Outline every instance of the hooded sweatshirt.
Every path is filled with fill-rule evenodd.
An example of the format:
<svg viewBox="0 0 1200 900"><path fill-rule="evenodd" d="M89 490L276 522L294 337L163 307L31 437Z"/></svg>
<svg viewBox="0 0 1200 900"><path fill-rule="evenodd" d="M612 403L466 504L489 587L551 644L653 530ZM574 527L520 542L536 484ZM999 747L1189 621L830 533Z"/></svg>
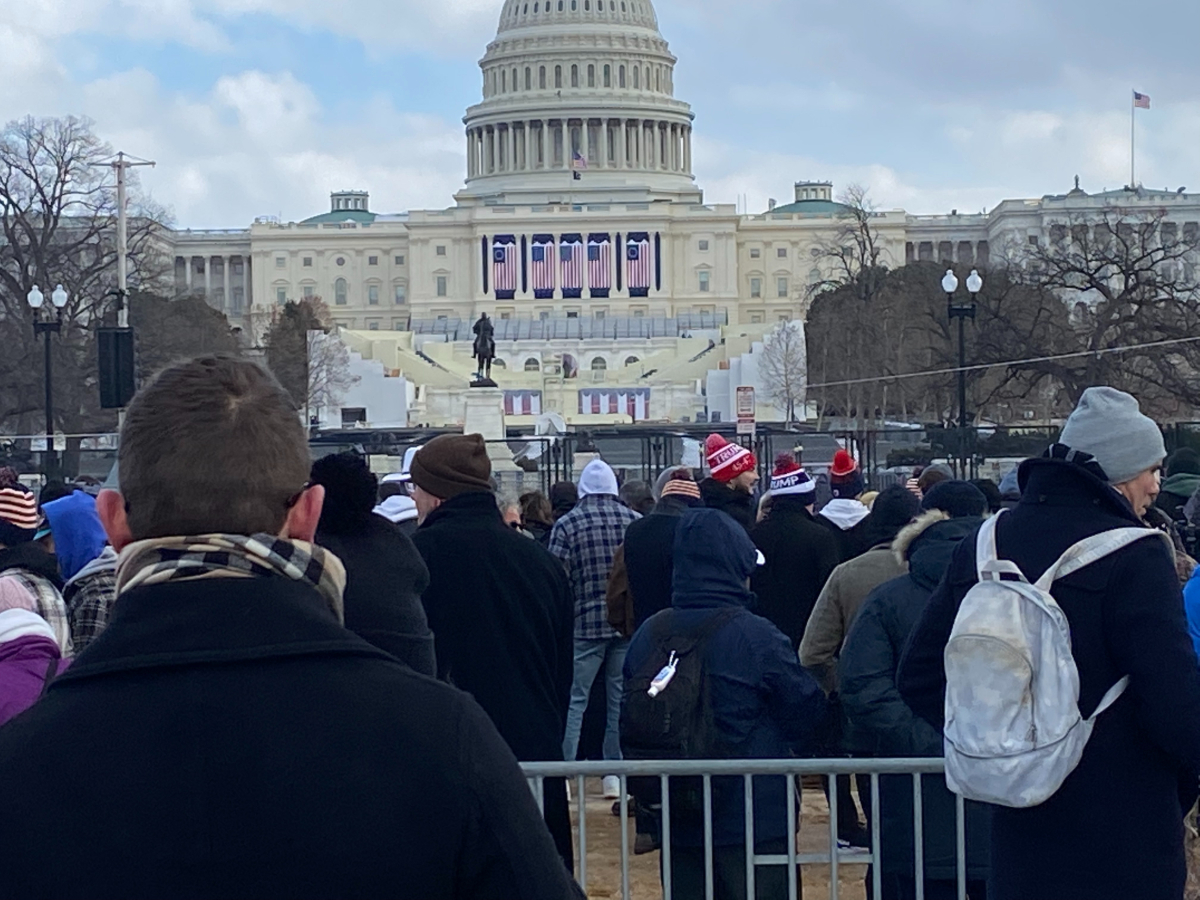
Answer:
<svg viewBox="0 0 1200 900"><path fill-rule="evenodd" d="M43 511L49 523L62 578L69 582L84 566L98 558L109 542L97 514L95 498L88 494L78 490L69 495L45 504Z"/></svg>
<svg viewBox="0 0 1200 900"><path fill-rule="evenodd" d="M649 661L655 645L650 624L662 616L670 616L671 627L691 632L718 611L732 607L741 611L713 634L706 644L704 659L716 731L728 758L784 759L809 748L825 717L825 698L814 680L802 669L787 637L767 620L749 612L755 598L745 583L756 565L757 553L754 545L736 521L716 510L702 508L687 511L679 521L675 535L672 609L659 612L640 628L631 641L624 669L627 684ZM743 785L741 777L713 778L713 838L717 846L742 844L745 825ZM787 834L786 781L783 777L757 777L754 784L756 838L761 841L781 839ZM677 846L703 846L702 820L673 807L672 836Z"/></svg>
<svg viewBox="0 0 1200 900"><path fill-rule="evenodd" d="M53 631L44 619L32 611L17 608L0 611L0 726L33 705L40 695L49 678L68 667L61 660L61 654Z"/></svg>

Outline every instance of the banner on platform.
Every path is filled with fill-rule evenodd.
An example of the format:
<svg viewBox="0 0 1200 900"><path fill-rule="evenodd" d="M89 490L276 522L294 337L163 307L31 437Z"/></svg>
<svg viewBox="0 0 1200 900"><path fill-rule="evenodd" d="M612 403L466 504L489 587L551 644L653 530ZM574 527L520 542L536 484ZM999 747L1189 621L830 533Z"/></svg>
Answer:
<svg viewBox="0 0 1200 900"><path fill-rule="evenodd" d="M498 235L493 238L492 252L494 289L497 300L510 300L514 298L517 287L518 255L515 237L511 235Z"/></svg>

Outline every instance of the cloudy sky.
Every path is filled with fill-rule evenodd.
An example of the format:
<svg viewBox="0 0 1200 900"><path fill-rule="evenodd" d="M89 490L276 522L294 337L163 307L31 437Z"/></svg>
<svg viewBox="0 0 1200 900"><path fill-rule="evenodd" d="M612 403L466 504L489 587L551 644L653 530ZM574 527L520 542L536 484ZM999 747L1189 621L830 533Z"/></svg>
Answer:
<svg viewBox="0 0 1200 900"><path fill-rule="evenodd" d="M675 89L696 111L695 167L709 202L734 202L743 195L751 212L765 208L768 197L789 200L793 180L819 178L865 183L878 204L918 212L975 211L1003 200L1067 190L1075 173L1090 191L1128 183L1131 89L1151 94L1153 109L1138 112L1138 179L1151 186L1200 190L1200 2L1192 0L935 0L655 0L663 33L679 58ZM377 212L447 206L465 168L461 112L479 98L478 60L494 31L501 0L0 0L0 120L33 115L84 114L114 147L159 163L142 180L182 227L239 227L261 214L298 219L326 209L330 189L367 188Z"/></svg>

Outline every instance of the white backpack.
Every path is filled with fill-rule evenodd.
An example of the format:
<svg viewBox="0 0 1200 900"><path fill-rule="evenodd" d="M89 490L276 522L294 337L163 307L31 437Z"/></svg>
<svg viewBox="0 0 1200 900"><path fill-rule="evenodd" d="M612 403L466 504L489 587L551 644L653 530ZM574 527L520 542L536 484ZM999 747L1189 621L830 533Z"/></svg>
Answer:
<svg viewBox="0 0 1200 900"><path fill-rule="evenodd" d="M999 515L987 520L979 531L976 550L978 579L961 602L944 655L947 686L945 697L945 776L950 789L966 798L1014 808L1034 807L1052 796L1078 764L1097 717L1118 699L1128 685L1128 675L1109 688L1091 718L1084 720L1079 710L1079 674L1072 654L1069 621L1050 593L1052 583L1145 537L1166 535L1148 528L1119 528L1094 535L1070 547L1033 585L1028 582L1014 562L997 558L995 531Z"/></svg>

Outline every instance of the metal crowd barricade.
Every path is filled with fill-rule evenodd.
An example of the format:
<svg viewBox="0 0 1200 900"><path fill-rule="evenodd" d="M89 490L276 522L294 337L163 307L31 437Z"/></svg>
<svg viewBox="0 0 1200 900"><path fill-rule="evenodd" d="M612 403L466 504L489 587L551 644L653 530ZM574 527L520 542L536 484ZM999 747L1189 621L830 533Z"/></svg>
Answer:
<svg viewBox="0 0 1200 900"><path fill-rule="evenodd" d="M714 857L712 807L712 777L741 776L744 780L746 885L748 898L755 898L756 867L787 865L788 900L798 900L798 866L818 865L830 867L830 900L839 900L838 866L846 864L872 865L872 897L882 895L880 777L886 775L910 775L913 783L915 900L925 899L924 822L923 776L943 776L943 759L914 759L668 760L522 763L522 767L539 806L544 806L544 779L563 778L573 785L578 819L576 878L586 891L588 867L585 779L614 775L620 777L620 853L622 898L630 900L630 887L627 778L634 776L659 777L662 800L661 878L664 898L670 900L672 876L669 779L689 776L702 777L705 899L714 900ZM753 778L766 775L787 777L787 854L755 853ZM836 776L869 775L871 790L871 845L869 853L838 848L838 809ZM796 844L798 799L796 777L826 775L829 779L829 853L799 853ZM956 797L955 808L957 900L966 900L967 872L963 797Z"/></svg>

